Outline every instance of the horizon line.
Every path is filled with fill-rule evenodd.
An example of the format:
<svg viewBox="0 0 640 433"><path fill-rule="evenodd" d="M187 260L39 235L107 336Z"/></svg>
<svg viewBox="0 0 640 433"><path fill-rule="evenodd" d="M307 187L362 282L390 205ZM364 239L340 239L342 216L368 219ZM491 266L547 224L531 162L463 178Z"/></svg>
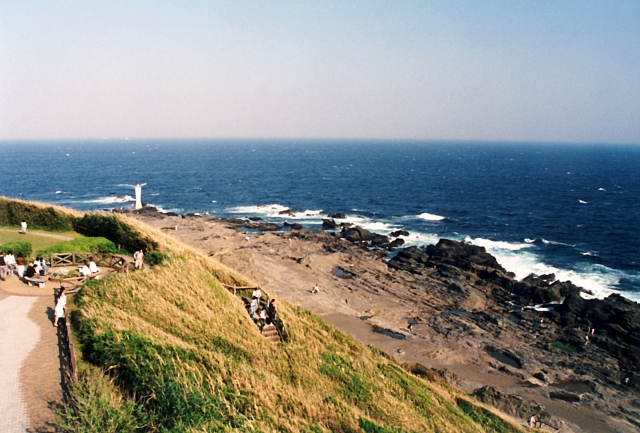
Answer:
<svg viewBox="0 0 640 433"><path fill-rule="evenodd" d="M97 142L110 143L160 141L164 142L173 141L208 141L231 142L251 141L258 142L336 142L341 141L356 142L405 143L427 143L466 144L530 144L553 145L601 145L624 146L640 146L640 142L564 141L509 140L505 139L448 139L426 138L373 138L351 137L225 137L108 137L80 137L78 138L0 138L0 144L12 143L39 142Z"/></svg>

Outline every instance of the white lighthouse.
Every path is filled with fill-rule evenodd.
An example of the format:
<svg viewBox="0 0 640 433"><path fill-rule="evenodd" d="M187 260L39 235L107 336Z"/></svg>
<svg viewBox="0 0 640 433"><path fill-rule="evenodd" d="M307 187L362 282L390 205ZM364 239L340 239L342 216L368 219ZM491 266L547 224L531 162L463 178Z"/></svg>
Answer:
<svg viewBox="0 0 640 433"><path fill-rule="evenodd" d="M134 189L135 193L135 209L141 209L142 207L141 194L141 189L143 185L137 184L136 184Z"/></svg>

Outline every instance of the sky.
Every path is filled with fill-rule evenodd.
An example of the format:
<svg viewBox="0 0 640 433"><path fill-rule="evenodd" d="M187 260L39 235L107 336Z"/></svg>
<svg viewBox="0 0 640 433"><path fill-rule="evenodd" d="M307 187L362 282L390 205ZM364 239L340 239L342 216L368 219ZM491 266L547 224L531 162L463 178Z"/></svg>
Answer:
<svg viewBox="0 0 640 433"><path fill-rule="evenodd" d="M330 138L629 143L640 144L640 0L486 1L272 1L0 0L0 140L27 139L145 138L201 137L216 138Z"/></svg>

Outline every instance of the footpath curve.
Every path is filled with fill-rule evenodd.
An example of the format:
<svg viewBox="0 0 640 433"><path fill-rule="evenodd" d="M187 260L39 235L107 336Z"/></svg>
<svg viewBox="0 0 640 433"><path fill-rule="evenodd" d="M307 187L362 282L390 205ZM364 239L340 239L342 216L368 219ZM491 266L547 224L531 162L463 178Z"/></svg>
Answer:
<svg viewBox="0 0 640 433"><path fill-rule="evenodd" d="M56 408L60 407L62 400L61 350L59 346L57 330L52 326L53 314L53 286L41 288L27 286L15 276L11 276L5 281L0 283L0 358L0 416L0 432L6 433L45 432L54 432L52 425Z"/></svg>

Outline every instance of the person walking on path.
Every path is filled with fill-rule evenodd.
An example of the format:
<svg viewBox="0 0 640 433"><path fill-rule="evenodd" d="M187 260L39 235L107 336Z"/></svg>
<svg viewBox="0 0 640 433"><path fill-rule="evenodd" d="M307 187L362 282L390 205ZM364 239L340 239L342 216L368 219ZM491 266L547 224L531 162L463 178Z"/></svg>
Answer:
<svg viewBox="0 0 640 433"><path fill-rule="evenodd" d="M21 223L21 229L19 233L24 234L26 234L27 230L27 222L23 220Z"/></svg>
<svg viewBox="0 0 640 433"><path fill-rule="evenodd" d="M135 269L143 269L144 255L142 248L137 251L134 254L135 265Z"/></svg>
<svg viewBox="0 0 640 433"><path fill-rule="evenodd" d="M55 307L55 316L53 326L56 327L58 326L58 320L66 318L66 307L67 299L64 287L61 287L59 295L58 300Z"/></svg>

